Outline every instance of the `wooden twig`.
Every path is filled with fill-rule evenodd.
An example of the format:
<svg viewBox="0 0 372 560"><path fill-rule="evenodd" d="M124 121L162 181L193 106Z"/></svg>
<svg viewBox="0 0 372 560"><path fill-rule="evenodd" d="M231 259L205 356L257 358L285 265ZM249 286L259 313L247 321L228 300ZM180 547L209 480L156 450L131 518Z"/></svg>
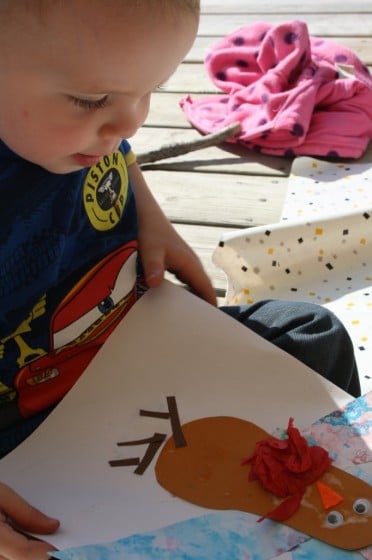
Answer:
<svg viewBox="0 0 372 560"><path fill-rule="evenodd" d="M217 145L238 134L241 129L240 123L234 123L214 133L208 134L198 139L186 142L173 144L159 148L159 149L137 154L136 158L139 165L178 156L194 151L200 150L213 145Z"/></svg>

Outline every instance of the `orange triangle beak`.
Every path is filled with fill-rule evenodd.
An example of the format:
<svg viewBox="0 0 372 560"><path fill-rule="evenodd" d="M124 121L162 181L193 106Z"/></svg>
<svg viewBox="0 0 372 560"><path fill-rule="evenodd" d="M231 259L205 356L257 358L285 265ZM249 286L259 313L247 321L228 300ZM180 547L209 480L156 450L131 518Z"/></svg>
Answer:
<svg viewBox="0 0 372 560"><path fill-rule="evenodd" d="M324 483L317 481L316 483L323 505L326 510L327 510L337 505L342 502L344 498Z"/></svg>

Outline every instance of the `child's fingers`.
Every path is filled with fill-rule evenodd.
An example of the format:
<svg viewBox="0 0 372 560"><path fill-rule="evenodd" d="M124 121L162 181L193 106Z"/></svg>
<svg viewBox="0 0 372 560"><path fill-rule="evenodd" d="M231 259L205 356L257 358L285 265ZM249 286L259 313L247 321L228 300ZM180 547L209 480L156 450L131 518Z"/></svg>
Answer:
<svg viewBox="0 0 372 560"><path fill-rule="evenodd" d="M46 515L39 510L35 508L20 496L8 486L0 483L0 509L7 518L17 526L24 530L41 534L50 534L56 531L59 526L59 521Z"/></svg>
<svg viewBox="0 0 372 560"><path fill-rule="evenodd" d="M190 267L184 267L180 272L174 271L179 280L186 284L193 292L201 298L216 307L216 297L214 289L209 279L202 266L199 262L195 261L194 265Z"/></svg>
<svg viewBox="0 0 372 560"><path fill-rule="evenodd" d="M53 547L45 542L27 539L25 536L16 532L10 525L5 522L0 522L0 560L47 560L51 556L47 553L53 551Z"/></svg>

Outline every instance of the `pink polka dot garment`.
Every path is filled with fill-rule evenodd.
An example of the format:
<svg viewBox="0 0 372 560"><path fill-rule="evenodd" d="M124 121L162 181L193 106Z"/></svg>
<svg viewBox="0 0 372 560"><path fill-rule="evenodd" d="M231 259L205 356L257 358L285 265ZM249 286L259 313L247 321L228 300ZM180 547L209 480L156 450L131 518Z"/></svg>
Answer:
<svg viewBox="0 0 372 560"><path fill-rule="evenodd" d="M241 28L219 41L212 47L205 60L206 69L212 81L223 93L195 100L188 96L181 101L181 106L190 122L203 133L214 132L235 122L241 122L241 134L229 140L258 151L276 155L314 155L358 158L365 150L372 136L372 79L367 68L352 51L331 41L309 36L306 23L302 21L290 21L279 25L260 22Z"/></svg>

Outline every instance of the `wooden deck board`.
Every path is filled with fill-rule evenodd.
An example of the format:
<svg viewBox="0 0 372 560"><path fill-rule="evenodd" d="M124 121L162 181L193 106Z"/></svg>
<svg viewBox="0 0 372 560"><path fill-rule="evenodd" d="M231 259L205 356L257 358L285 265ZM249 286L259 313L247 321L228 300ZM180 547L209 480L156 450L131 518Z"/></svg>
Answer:
<svg viewBox="0 0 372 560"><path fill-rule="evenodd" d="M329 39L338 44L341 44L355 52L367 65L372 65L372 37L357 36L353 37L337 36L332 35ZM187 55L184 61L191 62L201 62L204 58L206 53L211 46L221 38L219 35L210 35L208 36L198 36L195 41L193 46ZM372 18L372 14L368 16Z"/></svg>
<svg viewBox="0 0 372 560"><path fill-rule="evenodd" d="M147 171L146 175L153 193L172 222L181 223L219 225L240 228L275 222L280 218L280 211L286 191L287 183L287 177L274 177L248 176L244 174L228 175L221 173L191 173L179 171Z"/></svg>
<svg viewBox="0 0 372 560"><path fill-rule="evenodd" d="M372 19L371 15L372 11L370 7L369 12L355 13L351 12L347 13L342 13L336 12L331 14L327 13L300 13L296 12L291 14L287 13L265 13L261 12L252 14L246 13L243 15L239 13L235 14L227 13L218 14L212 13L205 13L201 19L199 29L199 35L219 35L223 36L233 31L241 26L264 20L272 24L276 24L301 17L307 23L310 34L325 37L332 37L337 29L337 35L349 37L357 36L362 37L370 37L372 33Z"/></svg>
<svg viewBox="0 0 372 560"><path fill-rule="evenodd" d="M300 2L297 0L261 0L259 4L259 11L266 13L264 14L277 13L284 13L290 15L312 13L316 14L325 13L345 13L356 12L371 13L372 10L370 0L349 0L345 2L341 2L338 0L308 0ZM227 3L226 0L201 0L201 9L202 13L257 13L257 3L245 0L229 0Z"/></svg>
<svg viewBox="0 0 372 560"><path fill-rule="evenodd" d="M279 220L286 192L291 159L258 154L239 147L225 144L219 147L213 147L144 166L143 171L157 199L177 230L198 254L212 280L218 295L222 296L226 287L225 275L211 262L211 255L221 236L224 232L251 226L271 223ZM353 50L367 66L372 67L372 0L351 0L341 3L337 0L303 0L261 0L260 5L242 0L201 0L202 14L197 38L185 61L167 83L166 90L154 94L149 115L144 126L131 141L134 149L137 153L149 151L162 146L198 138L200 134L190 126L179 105L180 99L189 94L196 98L218 92L205 71L203 62L206 52L220 38L240 27L261 20L276 23L300 18L307 23L310 34L328 38ZM371 147L361 161L371 161L372 151Z"/></svg>

